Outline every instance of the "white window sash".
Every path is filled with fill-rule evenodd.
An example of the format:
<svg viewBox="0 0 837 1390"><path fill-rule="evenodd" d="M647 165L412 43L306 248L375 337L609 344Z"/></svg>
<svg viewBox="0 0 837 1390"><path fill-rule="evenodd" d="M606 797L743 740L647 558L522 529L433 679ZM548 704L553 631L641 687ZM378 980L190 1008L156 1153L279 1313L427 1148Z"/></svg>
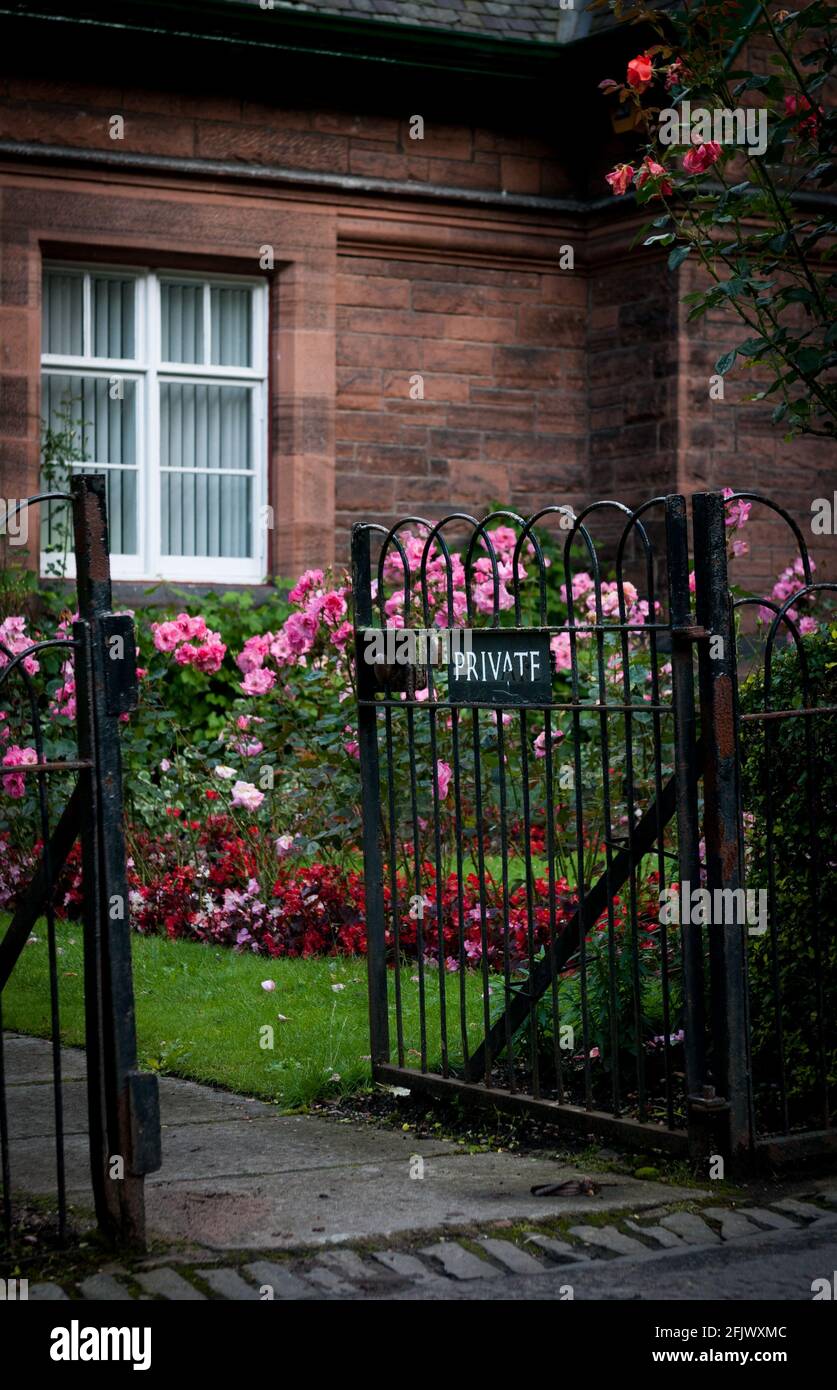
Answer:
<svg viewBox="0 0 837 1390"><path fill-rule="evenodd" d="M263 581L267 570L267 528L260 523L267 497L267 285L264 280L247 277L211 276L188 272L139 271L135 268L49 262L44 266L83 274L83 348L89 354L93 348L92 276L134 280L135 288L133 359L113 359L43 353L41 373L106 378L117 376L136 381L136 464L130 468L137 473L137 553L111 555L111 573L116 580L255 584ZM245 470L209 469L162 469L160 461L160 388L167 381L186 384L248 387L250 398L250 466ZM167 472L247 477L251 490L249 528L253 554L249 557L173 556L162 553L162 473ZM161 362L161 286L164 281L180 283L192 282L203 286L204 361L198 364ZM228 287L250 289L250 367L211 365L211 289ZM83 466L105 471L130 466L91 461ZM69 552L65 572L70 579L75 576L74 556ZM41 557L42 573L52 557L45 551Z"/></svg>

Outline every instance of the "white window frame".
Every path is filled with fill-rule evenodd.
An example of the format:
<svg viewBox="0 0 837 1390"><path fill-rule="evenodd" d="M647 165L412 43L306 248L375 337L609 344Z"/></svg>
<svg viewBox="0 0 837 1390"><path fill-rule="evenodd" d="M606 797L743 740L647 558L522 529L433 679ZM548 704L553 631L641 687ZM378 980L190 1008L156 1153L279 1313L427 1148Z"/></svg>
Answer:
<svg viewBox="0 0 837 1390"><path fill-rule="evenodd" d="M114 359L41 353L41 374L131 379L136 381L137 441L137 554L111 555L111 574L117 580L253 584L264 582L267 566L267 529L262 520L267 499L268 287L263 278L181 271L162 267L152 269L48 260L42 269L83 274L83 348L92 350L91 277L129 279L135 281L135 358ZM251 385L251 469L234 471L237 476L252 478L250 532L255 553L249 558L163 555L161 546L160 385L169 382L226 386ZM203 363L172 363L161 360L161 287L164 282L202 284L204 288ZM251 368L210 364L210 290L217 288L251 288ZM47 565L56 558L42 551L41 572L48 575ZM66 574L75 577L74 555L68 552ZM93 462L103 470L126 467Z"/></svg>

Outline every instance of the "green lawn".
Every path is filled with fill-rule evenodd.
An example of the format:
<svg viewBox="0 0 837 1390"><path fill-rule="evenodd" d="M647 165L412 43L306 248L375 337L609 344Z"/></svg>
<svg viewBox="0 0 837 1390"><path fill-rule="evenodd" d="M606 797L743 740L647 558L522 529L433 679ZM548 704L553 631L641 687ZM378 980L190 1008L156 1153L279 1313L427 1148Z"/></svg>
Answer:
<svg viewBox="0 0 837 1390"><path fill-rule="evenodd" d="M188 942L136 935L132 937L139 1065L272 1100L288 1111L368 1083L370 1072L365 958L276 960ZM41 922L18 962L3 996L3 1023L7 1029L48 1037L50 1028L46 928ZM61 1037L67 1044L84 1044L82 931L79 923L58 923ZM401 970L406 1057L407 1065L418 1066L418 989L415 965ZM439 1030L438 973L426 970L429 1064L437 1062ZM466 977L469 1031L473 1047L480 1041L481 977L474 971ZM459 977L446 975L450 1042L458 1033ZM261 1046L265 1024L273 1029L273 1048ZM275 989L269 992L261 987L264 980L275 981ZM391 1021L394 1053L396 1025Z"/></svg>

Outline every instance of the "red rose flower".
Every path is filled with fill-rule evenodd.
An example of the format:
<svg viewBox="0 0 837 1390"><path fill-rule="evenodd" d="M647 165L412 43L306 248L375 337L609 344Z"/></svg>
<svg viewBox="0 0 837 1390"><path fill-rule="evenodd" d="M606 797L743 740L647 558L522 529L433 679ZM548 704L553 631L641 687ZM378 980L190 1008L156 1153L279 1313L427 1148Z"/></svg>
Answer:
<svg viewBox="0 0 837 1390"><path fill-rule="evenodd" d="M636 92L643 92L653 79L654 72L652 61L645 53L631 60L627 66L627 82Z"/></svg>

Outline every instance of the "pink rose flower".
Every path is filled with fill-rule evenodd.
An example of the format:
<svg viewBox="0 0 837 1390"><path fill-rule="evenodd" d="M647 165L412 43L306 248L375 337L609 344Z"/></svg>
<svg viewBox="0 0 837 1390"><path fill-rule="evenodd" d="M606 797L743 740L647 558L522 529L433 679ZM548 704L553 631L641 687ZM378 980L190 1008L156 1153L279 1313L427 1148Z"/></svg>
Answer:
<svg viewBox="0 0 837 1390"><path fill-rule="evenodd" d="M436 763L436 783L439 800L444 800L447 796L450 784L453 774L451 766L445 761L440 759Z"/></svg>
<svg viewBox="0 0 837 1390"><path fill-rule="evenodd" d="M691 175L703 174L719 159L722 152L722 146L717 142L711 141L706 143L696 145L686 153L683 159L684 170Z"/></svg>
<svg viewBox="0 0 837 1390"><path fill-rule="evenodd" d="M619 196L625 194L630 186L634 177L634 169L630 164L619 163L606 177L606 181L611 187L613 194Z"/></svg>
<svg viewBox="0 0 837 1390"><path fill-rule="evenodd" d="M536 758L545 758L546 754L546 730L544 730L534 739L534 749ZM551 736L553 745L564 737L563 731L558 729L554 729Z"/></svg>
<svg viewBox="0 0 837 1390"><path fill-rule="evenodd" d="M232 790L232 806L242 808L250 812L256 812L265 799L264 794L252 784L239 780L234 783Z"/></svg>
<svg viewBox="0 0 837 1390"><path fill-rule="evenodd" d="M37 753L35 749L30 747L25 748L17 745L12 745L3 756L2 763L3 767L13 767L37 764ZM12 798L19 799L25 795L25 777L21 774L13 774L2 777L3 790Z"/></svg>
<svg viewBox="0 0 837 1390"><path fill-rule="evenodd" d="M667 196L673 193L673 186L670 180L665 176L667 172L664 167L649 156L646 156L637 178L637 188L642 188L649 180L661 179L653 196L663 195Z"/></svg>
<svg viewBox="0 0 837 1390"><path fill-rule="evenodd" d="M276 675L268 669L261 668L250 671L239 686L246 695L251 696L264 694L270 691L276 682Z"/></svg>

